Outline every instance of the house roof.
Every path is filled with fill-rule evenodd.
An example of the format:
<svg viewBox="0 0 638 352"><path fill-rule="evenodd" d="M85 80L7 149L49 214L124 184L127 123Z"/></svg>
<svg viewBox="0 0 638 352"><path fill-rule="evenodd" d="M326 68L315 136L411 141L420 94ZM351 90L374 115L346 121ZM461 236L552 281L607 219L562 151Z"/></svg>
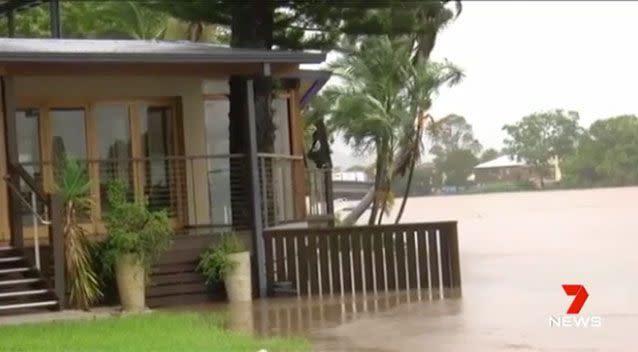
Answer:
<svg viewBox="0 0 638 352"><path fill-rule="evenodd" d="M301 108L308 104L313 97L320 91L330 78L332 73L330 71L322 70L300 70L289 77L296 78L300 80L300 89L302 93L300 101Z"/></svg>
<svg viewBox="0 0 638 352"><path fill-rule="evenodd" d="M508 155L504 155L494 159L480 164L474 167L474 169L500 168L520 166L528 166L524 161L519 161L512 157Z"/></svg>
<svg viewBox="0 0 638 352"><path fill-rule="evenodd" d="M43 0L0 0L0 14L4 14L10 11L16 10L24 8L32 7L44 2Z"/></svg>
<svg viewBox="0 0 638 352"><path fill-rule="evenodd" d="M0 38L0 62L63 62L86 63L221 63L320 63L325 60L325 54L290 51L271 51L256 49L231 48L227 46L181 41L174 42L164 41L136 40L80 39L22 38Z"/></svg>

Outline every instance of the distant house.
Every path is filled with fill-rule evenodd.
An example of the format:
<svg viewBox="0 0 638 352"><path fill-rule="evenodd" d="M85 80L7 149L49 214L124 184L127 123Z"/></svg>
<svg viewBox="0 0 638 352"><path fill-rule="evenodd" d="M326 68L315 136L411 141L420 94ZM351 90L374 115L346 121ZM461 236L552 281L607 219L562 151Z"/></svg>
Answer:
<svg viewBox="0 0 638 352"><path fill-rule="evenodd" d="M530 167L523 161L519 161L508 155L504 155L492 160L480 164L474 167L475 183L506 182L528 180L531 178L531 174Z"/></svg>

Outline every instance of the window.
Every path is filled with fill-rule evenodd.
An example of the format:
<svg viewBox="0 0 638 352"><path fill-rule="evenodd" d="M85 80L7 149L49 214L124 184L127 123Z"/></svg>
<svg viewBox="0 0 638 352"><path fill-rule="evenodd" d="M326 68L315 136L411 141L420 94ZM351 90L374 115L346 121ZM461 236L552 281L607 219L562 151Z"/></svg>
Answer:
<svg viewBox="0 0 638 352"><path fill-rule="evenodd" d="M129 111L128 105L124 104L102 104L95 107L95 119L96 131L100 132L95 134L96 140L99 174L99 192L101 209L102 213L108 210L108 203L106 195L108 182L113 179L120 179L128 185L129 195L129 199L133 199L134 195L133 172L132 174L131 160L132 156L131 149L131 141Z"/></svg>
<svg viewBox="0 0 638 352"><path fill-rule="evenodd" d="M51 126L52 143L51 147L52 155L52 163L56 164L65 157L70 157L85 160L87 159L85 117L85 113L84 109L78 108L67 108L61 109L58 108L49 110L49 115Z"/></svg>
<svg viewBox="0 0 638 352"><path fill-rule="evenodd" d="M213 157L208 159L208 182L210 213L212 223L217 224L232 225L230 170L230 160L227 158L217 158ZM205 104L205 116L206 130L207 150L209 155L224 155L229 153L229 113L230 109L229 102L226 98L221 97L217 99L207 100Z"/></svg>
<svg viewBox="0 0 638 352"><path fill-rule="evenodd" d="M39 122L40 118L38 109L31 108L29 109L16 110L16 133L17 139L18 161L24 168L34 179L38 184L42 184L43 180L42 175L42 168L40 164ZM32 224L33 219L31 210L24 204L20 202L21 211L23 224ZM22 197L30 202L31 192L29 187L21 182L20 187Z"/></svg>
<svg viewBox="0 0 638 352"><path fill-rule="evenodd" d="M146 102L120 100L102 101L80 100L57 105L55 101L42 105L30 102L16 112L19 160L28 172L48 190L54 189L56 165L65 157L72 157L86 162L88 174L92 182L91 195L94 201L92 223L97 226L102 215L108 211L107 184L112 179L117 178L125 181L129 187L129 199L148 197L152 209L169 209L169 215L177 217L177 182L176 162L173 158L176 150L175 130L177 125L174 117L173 102L168 99L157 99Z"/></svg>
<svg viewBox="0 0 638 352"><path fill-rule="evenodd" d="M140 127L142 142L142 155L145 161L143 184L143 191L149 202L150 209L170 209L172 204L171 183L171 167L173 163L169 157L173 155L173 122L171 109L166 107L146 106L142 106L140 110Z"/></svg>
<svg viewBox="0 0 638 352"><path fill-rule="evenodd" d="M31 108L31 109L16 110L16 124L18 147L17 145L19 163L25 168L30 175L37 179L39 179L41 171L40 163L39 124L39 110Z"/></svg>

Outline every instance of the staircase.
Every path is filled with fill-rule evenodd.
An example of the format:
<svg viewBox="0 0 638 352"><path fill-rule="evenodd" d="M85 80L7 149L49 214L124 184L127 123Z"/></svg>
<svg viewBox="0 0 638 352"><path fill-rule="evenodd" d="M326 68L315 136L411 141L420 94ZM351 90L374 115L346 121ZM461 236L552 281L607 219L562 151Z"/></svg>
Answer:
<svg viewBox="0 0 638 352"><path fill-rule="evenodd" d="M42 311L46 309L53 310L59 309L58 299L38 270L30 265L29 261L21 250L13 247L0 247L0 316L4 315Z"/></svg>

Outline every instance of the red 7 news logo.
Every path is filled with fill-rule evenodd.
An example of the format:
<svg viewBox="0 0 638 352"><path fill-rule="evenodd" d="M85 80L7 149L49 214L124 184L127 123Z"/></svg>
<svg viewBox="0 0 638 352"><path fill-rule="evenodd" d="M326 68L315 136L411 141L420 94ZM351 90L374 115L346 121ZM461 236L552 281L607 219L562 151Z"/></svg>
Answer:
<svg viewBox="0 0 638 352"><path fill-rule="evenodd" d="M567 310L567 314L578 314L582 308L588 297L589 296L587 291L583 285L571 284L562 284L563 289L568 296L575 296L572 303Z"/></svg>

